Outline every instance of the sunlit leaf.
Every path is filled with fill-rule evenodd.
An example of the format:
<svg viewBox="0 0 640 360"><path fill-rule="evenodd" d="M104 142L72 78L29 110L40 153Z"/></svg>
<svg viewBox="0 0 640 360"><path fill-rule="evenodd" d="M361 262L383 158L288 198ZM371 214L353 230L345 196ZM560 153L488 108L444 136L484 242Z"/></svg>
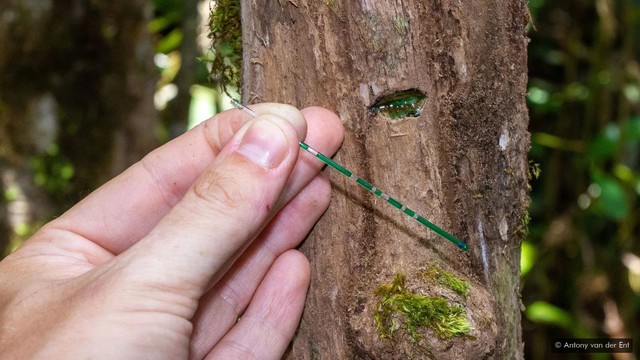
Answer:
<svg viewBox="0 0 640 360"><path fill-rule="evenodd" d="M148 27L149 32L153 34L158 33L172 25L174 25L172 20L171 18L164 16L166 17L159 17L154 19L149 22Z"/></svg>
<svg viewBox="0 0 640 360"><path fill-rule="evenodd" d="M552 134L546 133L538 132L532 134L532 143L535 145L541 145L549 148L577 152L582 152L584 148L584 143L580 141L567 139L562 138Z"/></svg>
<svg viewBox="0 0 640 360"><path fill-rule="evenodd" d="M62 164L59 171L60 171L59 175L62 180L70 180L73 176L75 172L74 169L73 165L69 163L66 163Z"/></svg>
<svg viewBox="0 0 640 360"><path fill-rule="evenodd" d="M623 87L623 93L625 97L628 101L632 103L636 103L640 102L640 88L638 85L634 84L628 84Z"/></svg>
<svg viewBox="0 0 640 360"><path fill-rule="evenodd" d="M573 321L571 315L566 311L556 306L544 301L536 301L527 306L525 313L526 316L531 322L555 325L563 328L570 329Z"/></svg>
<svg viewBox="0 0 640 360"><path fill-rule="evenodd" d="M537 258L537 251L534 245L527 241L522 243L521 254L521 259L520 264L521 272L521 276L525 276L529 272L533 266Z"/></svg>
<svg viewBox="0 0 640 360"><path fill-rule="evenodd" d="M636 141L640 140L640 116L637 116L630 119L624 126L622 134L623 138L627 143Z"/></svg>
<svg viewBox="0 0 640 360"><path fill-rule="evenodd" d="M190 105L188 127L193 128L201 122L217 113L219 109L217 109L215 100L218 95L215 89L197 85L191 87L191 94L192 96Z"/></svg>
<svg viewBox="0 0 640 360"><path fill-rule="evenodd" d="M622 257L622 261L625 266L628 270L628 276L629 284L631 288L636 294L640 294L640 257L632 253L625 253Z"/></svg>
<svg viewBox="0 0 640 360"><path fill-rule="evenodd" d="M14 227L14 233L20 236L27 236L30 232L30 228L28 224L23 222L16 224Z"/></svg>
<svg viewBox="0 0 640 360"><path fill-rule="evenodd" d="M618 221L623 219L629 214L630 206L624 189L619 182L611 178L603 176L595 176L595 182L601 187L601 193L596 203L594 208L605 216Z"/></svg>
<svg viewBox="0 0 640 360"><path fill-rule="evenodd" d="M9 187L4 191L4 197L5 201L10 202L15 201L20 195L20 188L14 185Z"/></svg>
<svg viewBox="0 0 640 360"><path fill-rule="evenodd" d="M163 53L168 53L178 48L182 42L183 38L183 32L179 29L175 29L166 36L159 41L158 42L156 48L157 51Z"/></svg>
<svg viewBox="0 0 640 360"><path fill-rule="evenodd" d="M529 101L535 104L541 105L545 104L549 101L550 97L550 95L548 91L544 89L537 87L533 86L529 88L528 93L528 97L527 97Z"/></svg>
<svg viewBox="0 0 640 360"><path fill-rule="evenodd" d="M623 164L616 164L613 169L613 174L619 179L626 183L633 183L636 177L632 169L627 166Z"/></svg>
<svg viewBox="0 0 640 360"><path fill-rule="evenodd" d="M589 95L589 89L584 85L575 81L574 83L568 85L565 89L564 94L567 100L576 101L584 101L588 99Z"/></svg>
<svg viewBox="0 0 640 360"><path fill-rule="evenodd" d="M590 157L597 159L603 159L612 157L617 151L619 147L620 137L620 129L617 124L612 123L606 126L601 133L596 136L590 147L589 153Z"/></svg>

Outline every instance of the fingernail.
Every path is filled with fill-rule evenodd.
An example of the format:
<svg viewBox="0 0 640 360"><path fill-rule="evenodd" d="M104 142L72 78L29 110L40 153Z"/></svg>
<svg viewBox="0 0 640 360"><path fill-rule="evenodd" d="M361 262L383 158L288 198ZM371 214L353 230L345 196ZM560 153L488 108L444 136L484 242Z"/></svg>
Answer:
<svg viewBox="0 0 640 360"><path fill-rule="evenodd" d="M267 168L275 168L283 161L287 153L288 148L287 139L283 131L273 122L266 120L257 120L252 123L245 133L238 149L238 152L259 166Z"/></svg>

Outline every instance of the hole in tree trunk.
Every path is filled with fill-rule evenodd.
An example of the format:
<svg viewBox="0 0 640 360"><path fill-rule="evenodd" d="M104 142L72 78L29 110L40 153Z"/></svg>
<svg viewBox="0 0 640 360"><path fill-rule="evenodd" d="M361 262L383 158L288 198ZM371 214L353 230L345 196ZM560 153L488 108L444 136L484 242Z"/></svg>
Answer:
<svg viewBox="0 0 640 360"><path fill-rule="evenodd" d="M399 119L409 117L419 117L427 97L425 93L415 88L395 92L390 94L379 97L374 104L369 107L369 110L375 114L381 113L392 119Z"/></svg>

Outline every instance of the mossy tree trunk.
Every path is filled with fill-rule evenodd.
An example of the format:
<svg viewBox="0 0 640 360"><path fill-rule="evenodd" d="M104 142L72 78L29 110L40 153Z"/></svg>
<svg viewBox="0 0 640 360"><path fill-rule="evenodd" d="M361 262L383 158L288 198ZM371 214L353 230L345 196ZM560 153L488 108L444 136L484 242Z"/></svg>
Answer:
<svg viewBox="0 0 640 360"><path fill-rule="evenodd" d="M469 0L402 0L391 2L371 1L254 0L243 1L244 93L245 102L279 101L302 107L318 104L338 112L347 130L344 144L336 159L357 174L402 200L409 206L470 244L467 254L331 170L334 193L333 204L302 247L312 262L313 278L302 323L288 355L292 359L403 359L407 358L468 359L522 359L519 282L520 243L526 229L529 133L525 94L526 89L527 1ZM377 309L376 289L392 281L395 273L406 274L406 287L415 293L442 297L465 308L472 331L465 336L442 339L426 328L419 329L422 337L415 341L402 330L402 317L397 318L400 329L390 338L380 338L373 319ZM420 116L395 119L367 110L379 97L408 89L418 89L428 96ZM419 275L433 266L450 272L472 285L468 297L462 298Z"/></svg>

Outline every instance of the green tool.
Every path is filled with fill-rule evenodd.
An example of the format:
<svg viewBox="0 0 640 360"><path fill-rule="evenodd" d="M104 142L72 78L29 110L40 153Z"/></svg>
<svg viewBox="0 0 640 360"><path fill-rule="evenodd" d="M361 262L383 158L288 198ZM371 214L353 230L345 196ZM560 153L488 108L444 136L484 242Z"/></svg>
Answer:
<svg viewBox="0 0 640 360"><path fill-rule="evenodd" d="M319 152L303 142L299 142L299 146L304 150L310 153L330 167L338 171L348 178L354 181L364 188L383 199L396 208L435 232L439 235L450 241L464 251L468 251L468 245L446 231L424 218L395 199L386 194L368 182L357 176L339 164L335 162L330 158ZM231 102L235 107L254 117L258 116L255 112L235 99L232 99Z"/></svg>

